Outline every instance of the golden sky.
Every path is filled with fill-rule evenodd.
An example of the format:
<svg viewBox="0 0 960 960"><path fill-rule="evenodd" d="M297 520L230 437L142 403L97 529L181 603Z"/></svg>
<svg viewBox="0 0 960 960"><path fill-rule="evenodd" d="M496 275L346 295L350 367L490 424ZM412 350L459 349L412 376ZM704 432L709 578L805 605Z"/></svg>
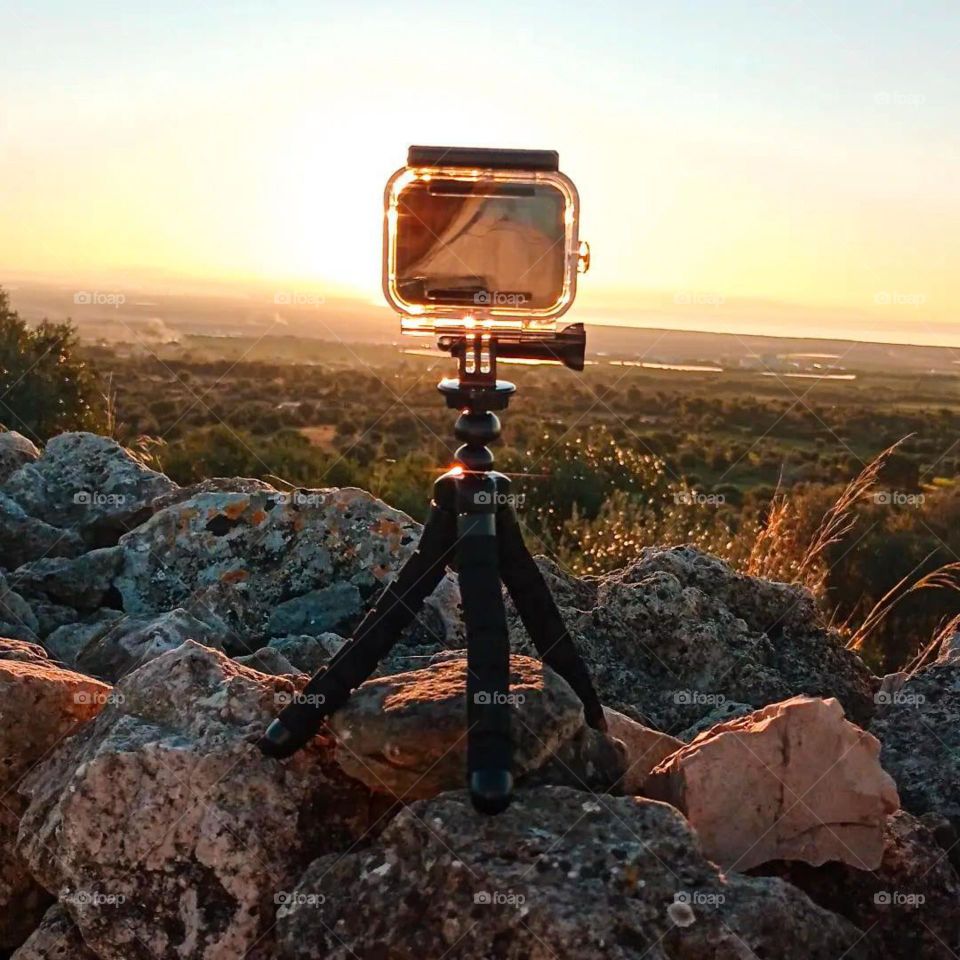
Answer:
<svg viewBox="0 0 960 960"><path fill-rule="evenodd" d="M168 286L191 279L301 286L371 300L379 297L382 187L412 142L553 148L582 193L581 235L591 242L594 265L569 319L761 332L960 343L960 202L957 44L960 18L953 3L780 3L648 3L488 5L444 4L195 4L71 5L41 1L28 11L0 13L6 56L0 64L0 283L12 276L151 278Z"/></svg>

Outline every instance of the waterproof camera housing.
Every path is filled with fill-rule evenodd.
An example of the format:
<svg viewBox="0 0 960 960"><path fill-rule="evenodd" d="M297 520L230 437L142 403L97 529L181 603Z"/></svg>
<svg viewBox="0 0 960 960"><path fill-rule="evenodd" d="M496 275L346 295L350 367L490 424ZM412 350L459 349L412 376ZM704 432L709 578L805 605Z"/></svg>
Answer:
<svg viewBox="0 0 960 960"><path fill-rule="evenodd" d="M557 319L569 309L575 296L577 276L589 264L589 254L578 238L579 198L573 182L559 171L558 154L552 151L411 146L406 165L389 178L384 197L383 291L388 302L400 315L402 333L457 336L483 331L495 336L549 338L555 333Z"/></svg>

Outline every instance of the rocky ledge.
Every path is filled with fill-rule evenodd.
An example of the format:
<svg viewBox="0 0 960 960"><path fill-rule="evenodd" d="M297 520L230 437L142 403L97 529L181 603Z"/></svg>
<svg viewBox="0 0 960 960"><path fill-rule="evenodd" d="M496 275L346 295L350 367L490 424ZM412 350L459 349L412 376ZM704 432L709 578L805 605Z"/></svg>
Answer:
<svg viewBox="0 0 960 960"><path fill-rule="evenodd" d="M250 478L217 478L183 489L107 438L67 433L39 450L17 434L0 434L0 955L18 960L208 960L312 958L732 958L951 958L960 948L960 886L952 859L960 823L960 686L955 646L915 675L879 679L822 623L812 596L796 586L752 579L691 548L646 548L629 567L607 577L578 579L538 560L606 704L609 736L590 730L570 686L539 662L511 611L513 712L518 790L514 806L496 819L477 816L463 795L465 654L456 578L449 575L377 671L307 749L286 762L265 759L252 742L269 720L337 650L377 593L415 548L419 525L360 489L280 490Z"/></svg>

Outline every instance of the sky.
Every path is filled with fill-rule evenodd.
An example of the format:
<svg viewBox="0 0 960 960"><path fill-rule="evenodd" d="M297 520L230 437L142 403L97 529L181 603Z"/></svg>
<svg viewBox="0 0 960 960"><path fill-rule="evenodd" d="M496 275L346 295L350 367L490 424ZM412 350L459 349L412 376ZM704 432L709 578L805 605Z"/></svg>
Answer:
<svg viewBox="0 0 960 960"><path fill-rule="evenodd" d="M815 2L722 0L654 2L325 2L13 2L0 0L0 280L26 275L162 287L205 281L321 292L379 303L383 185L413 143L553 148L582 195L581 236L590 241L594 263L568 319L653 326L960 345L960 6L953 0Z"/></svg>

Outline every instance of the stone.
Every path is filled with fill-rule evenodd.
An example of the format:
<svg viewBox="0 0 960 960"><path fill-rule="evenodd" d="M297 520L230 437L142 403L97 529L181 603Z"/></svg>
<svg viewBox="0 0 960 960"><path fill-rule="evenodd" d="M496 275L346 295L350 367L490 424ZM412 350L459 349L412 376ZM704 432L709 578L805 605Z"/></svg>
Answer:
<svg viewBox="0 0 960 960"><path fill-rule="evenodd" d="M463 785L466 774L466 657L452 656L416 670L369 680L356 690L347 704L329 719L329 727L337 741L337 761L346 772L376 790L406 801L434 796L440 792ZM528 657L511 657L510 698L511 718L514 741L514 775L518 779L545 765L570 740L583 749L598 745L592 739L578 738L585 728L582 706L568 684L543 664ZM586 777L589 758L573 753L562 758L566 765ZM605 762L596 764L602 770L609 765ZM622 764L614 780L624 771Z"/></svg>
<svg viewBox="0 0 960 960"><path fill-rule="evenodd" d="M5 481L3 490L29 514L55 526L73 529L93 548L114 544L120 534L136 525L149 515L151 502L159 496L176 489L177 485L164 475L148 468L132 453L109 438L82 432L61 434L49 440L40 459L25 464Z"/></svg>
<svg viewBox="0 0 960 960"><path fill-rule="evenodd" d="M40 924L23 945L13 953L10 960L98 960L97 956L86 947L75 926L61 907L54 905L44 915Z"/></svg>
<svg viewBox="0 0 960 960"><path fill-rule="evenodd" d="M31 606L11 585L7 578L0 572L0 635L30 642L34 642L38 639L37 634L39 624Z"/></svg>
<svg viewBox="0 0 960 960"><path fill-rule="evenodd" d="M669 802L682 811L697 832L706 855L726 870L745 870L771 860L801 860L816 865L837 859L864 871L878 868L883 852L883 822L899 806L896 785L879 764L880 745L876 738L845 719L842 707L836 700L796 697L712 727L655 768L647 782L647 795Z"/></svg>
<svg viewBox="0 0 960 960"><path fill-rule="evenodd" d="M358 596L363 603L350 602L351 620L356 620L415 547L420 527L407 517L361 490L332 488L307 492L296 498L280 493L202 493L156 512L144 525L120 538L121 565L112 582L118 592L124 612L139 617L158 614L181 605L204 621L195 604L216 612L236 635L244 637L248 654L265 644L283 625L269 625L277 607L305 595L336 587L338 609L347 617L342 598ZM347 622L342 629L348 632L355 624Z"/></svg>
<svg viewBox="0 0 960 960"><path fill-rule="evenodd" d="M260 649L249 655L234 658L235 662L267 674L278 676L300 673L278 650L268 646Z"/></svg>
<svg viewBox="0 0 960 960"><path fill-rule="evenodd" d="M30 875L24 861L15 851L15 842L24 804L16 791L27 774L62 742L98 713L107 702L111 688L92 679L59 668L38 655L32 658L0 659L0 819L0 950L18 946L38 923L49 901L49 896Z"/></svg>
<svg viewBox="0 0 960 960"><path fill-rule="evenodd" d="M279 604L272 610L267 623L267 631L270 636L284 636L292 634L319 636L356 622L362 613L363 605L358 587L351 583L335 583L328 587L306 593Z"/></svg>
<svg viewBox="0 0 960 960"><path fill-rule="evenodd" d="M82 538L74 531L54 526L31 516L12 498L0 492L0 566L12 570L28 562L46 557L76 556L85 550Z"/></svg>
<svg viewBox="0 0 960 960"><path fill-rule="evenodd" d="M881 704L869 730L882 742L881 762L896 780L904 808L916 815L935 814L948 820L956 830L960 830L960 660L946 660L921 668Z"/></svg>
<svg viewBox="0 0 960 960"><path fill-rule="evenodd" d="M313 863L276 911L280 960L350 960L379 957L402 960L449 957L542 960L576 956L577 960L730 960L755 956L788 960L862 960L867 956L854 925L811 902L805 895L781 880L721 874L702 854L690 825L670 806L640 798L593 797L566 787L542 787L520 792L508 811L494 817L475 814L464 791L453 792L403 808L373 846L343 855L326 856Z"/></svg>
<svg viewBox="0 0 960 960"><path fill-rule="evenodd" d="M677 734L677 738L684 742L689 742L696 738L699 734L726 720L752 713L755 708L749 704L725 700L698 721Z"/></svg>
<svg viewBox="0 0 960 960"><path fill-rule="evenodd" d="M78 653L75 660L76 669L114 683L128 673L163 653L178 647L189 639L215 649L222 649L222 640L212 628L180 607L149 619L123 617L106 625L106 629L90 639Z"/></svg>
<svg viewBox="0 0 960 960"><path fill-rule="evenodd" d="M50 659L41 645L10 638L0 637L0 660L8 660L45 663Z"/></svg>
<svg viewBox="0 0 960 960"><path fill-rule="evenodd" d="M890 816L884 824L884 847L882 861L876 870L868 872L835 861L818 867L798 862L769 863L757 870L764 875L781 877L805 892L814 902L845 917L862 930L878 956L894 960L954 960L960 940L960 881L944 850L938 843L932 830L902 809Z"/></svg>
<svg viewBox="0 0 960 960"><path fill-rule="evenodd" d="M35 444L17 431L2 431L0 435L0 484L4 483L10 476L23 466L38 459L41 453Z"/></svg>
<svg viewBox="0 0 960 960"><path fill-rule="evenodd" d="M852 720L864 725L873 714L876 680L857 655L845 649L840 636L824 627L810 593L799 586L773 583L734 572L726 563L690 547L643 548L637 561L621 571L579 582L544 564L568 629L592 671L602 702L674 737L729 701L759 707L800 694L838 699Z"/></svg>
<svg viewBox="0 0 960 960"><path fill-rule="evenodd" d="M49 890L58 891L60 902L90 949L102 960L234 960L241 956L270 958L276 896L290 889L308 862L324 853L346 850L374 827L387 808L334 764L330 743L319 738L289 761L266 759L252 743L297 689L291 678L270 677L234 663L219 651L189 641L151 660L121 680L105 710L28 777L20 789L29 803L21 822L18 847L32 874ZM112 898L109 903L98 902L94 893Z"/></svg>
<svg viewBox="0 0 960 960"><path fill-rule="evenodd" d="M312 675L322 666L327 664L343 645L347 641L338 634L327 632L317 636L301 635L293 635L271 638L268 647L274 649L299 671Z"/></svg>
<svg viewBox="0 0 960 960"><path fill-rule="evenodd" d="M47 558L22 565L9 577L11 586L29 600L73 608L77 611L89 613L105 608L121 609L122 598L114 586L114 580L120 569L123 559L122 551L115 546L87 552L76 558Z"/></svg>
<svg viewBox="0 0 960 960"><path fill-rule="evenodd" d="M645 726L613 709L605 707L604 714L607 722L609 735L621 741L625 745L627 760L627 768L620 785L622 792L629 795L641 795L649 773L666 758L684 746L683 741Z"/></svg>
<svg viewBox="0 0 960 960"><path fill-rule="evenodd" d="M42 642L45 649L52 657L70 668L76 667L78 657L82 651L116 626L117 623L126 619L121 611L110 609L102 609L88 615L82 621L70 622L53 630Z"/></svg>

